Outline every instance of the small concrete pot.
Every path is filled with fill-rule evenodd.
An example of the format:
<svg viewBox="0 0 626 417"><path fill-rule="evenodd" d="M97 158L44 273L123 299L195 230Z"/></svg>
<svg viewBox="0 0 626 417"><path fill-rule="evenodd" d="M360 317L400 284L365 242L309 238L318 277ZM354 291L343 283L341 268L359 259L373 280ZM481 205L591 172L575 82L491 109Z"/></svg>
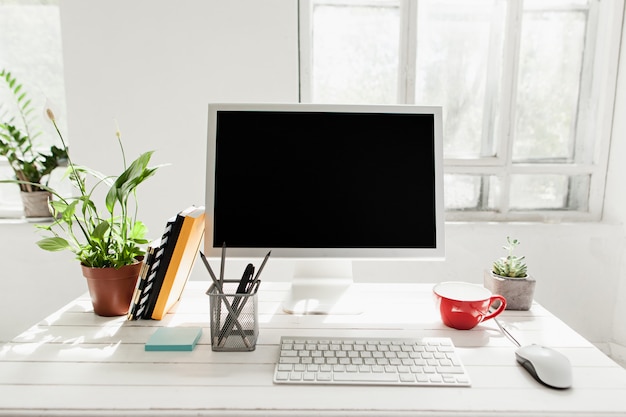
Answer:
<svg viewBox="0 0 626 417"><path fill-rule="evenodd" d="M51 197L51 193L47 191L26 192L22 191L19 193L23 203L24 213L26 218L48 218L52 217L49 206L49 201Z"/></svg>
<svg viewBox="0 0 626 417"><path fill-rule="evenodd" d="M484 270L484 287L488 289L494 294L499 294L505 297L507 301L506 310L529 310L532 304L536 282L530 275L524 278L511 278L498 275L489 270Z"/></svg>

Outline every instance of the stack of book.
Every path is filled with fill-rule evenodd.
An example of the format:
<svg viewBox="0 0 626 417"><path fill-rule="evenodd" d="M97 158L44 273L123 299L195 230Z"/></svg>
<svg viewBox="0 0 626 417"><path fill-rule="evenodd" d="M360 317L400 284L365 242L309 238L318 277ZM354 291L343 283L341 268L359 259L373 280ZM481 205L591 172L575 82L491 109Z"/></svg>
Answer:
<svg viewBox="0 0 626 417"><path fill-rule="evenodd" d="M128 320L147 319L161 320L171 307L178 301L191 272L204 234L205 212L204 207L191 206L168 220L163 235L149 245L128 315Z"/></svg>

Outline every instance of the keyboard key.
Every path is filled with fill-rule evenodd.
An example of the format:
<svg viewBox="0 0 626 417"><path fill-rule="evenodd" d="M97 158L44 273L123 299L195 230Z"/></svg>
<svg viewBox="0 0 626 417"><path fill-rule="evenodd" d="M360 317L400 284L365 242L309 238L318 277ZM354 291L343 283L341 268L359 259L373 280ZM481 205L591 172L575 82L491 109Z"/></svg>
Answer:
<svg viewBox="0 0 626 417"><path fill-rule="evenodd" d="M331 381L332 379L332 373L330 372L319 372L317 375L317 380L320 381Z"/></svg>
<svg viewBox="0 0 626 417"><path fill-rule="evenodd" d="M283 381L287 381L289 380L290 372L276 372L275 375L276 380Z"/></svg>
<svg viewBox="0 0 626 417"><path fill-rule="evenodd" d="M302 377L302 372L291 372L289 376L289 379L295 381L299 381Z"/></svg>
<svg viewBox="0 0 626 417"><path fill-rule="evenodd" d="M463 374L464 372L463 368L456 366L441 366L437 367L437 373L442 374Z"/></svg>
<svg viewBox="0 0 626 417"><path fill-rule="evenodd" d="M335 381L343 381L348 382L352 381L357 382L362 382L366 381L373 382L397 382L398 378L397 374L379 373L337 373L333 375Z"/></svg>
<svg viewBox="0 0 626 417"><path fill-rule="evenodd" d="M400 380L403 382L413 382L415 381L415 377L414 375L409 373L404 373L406 374L400 374Z"/></svg>

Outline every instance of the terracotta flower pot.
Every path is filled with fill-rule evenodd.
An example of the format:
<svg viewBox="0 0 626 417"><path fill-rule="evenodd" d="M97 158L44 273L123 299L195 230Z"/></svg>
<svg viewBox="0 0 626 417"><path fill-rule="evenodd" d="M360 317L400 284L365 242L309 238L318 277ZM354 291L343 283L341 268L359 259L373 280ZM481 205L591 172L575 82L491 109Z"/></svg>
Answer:
<svg viewBox="0 0 626 417"><path fill-rule="evenodd" d="M124 266L118 269L114 268L94 268L85 266L81 264L82 271L84 276L87 280L88 287L94 311L98 315L108 317L125 315L128 313L142 264L142 260L138 260L135 264Z"/></svg>

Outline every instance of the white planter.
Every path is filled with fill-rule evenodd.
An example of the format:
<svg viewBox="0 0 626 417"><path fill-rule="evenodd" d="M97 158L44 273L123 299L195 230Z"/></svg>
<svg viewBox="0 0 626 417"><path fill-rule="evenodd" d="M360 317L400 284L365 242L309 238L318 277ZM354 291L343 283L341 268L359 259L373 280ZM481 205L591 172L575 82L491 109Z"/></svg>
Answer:
<svg viewBox="0 0 626 417"><path fill-rule="evenodd" d="M490 270L484 270L484 286L495 294L499 294L505 297L507 301L506 310L529 310L532 304L536 282L530 275L524 278L513 278L503 277L494 273Z"/></svg>

